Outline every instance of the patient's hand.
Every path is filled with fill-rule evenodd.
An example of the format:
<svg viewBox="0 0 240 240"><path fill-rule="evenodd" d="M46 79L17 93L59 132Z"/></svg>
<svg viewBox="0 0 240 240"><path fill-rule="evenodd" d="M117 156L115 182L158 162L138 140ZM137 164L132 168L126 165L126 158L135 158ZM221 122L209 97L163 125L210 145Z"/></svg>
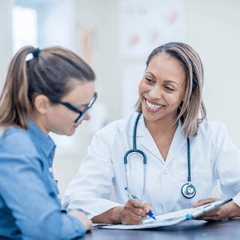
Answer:
<svg viewBox="0 0 240 240"><path fill-rule="evenodd" d="M72 215L78 218L82 223L85 227L87 231L91 231L92 229L92 222L83 212L79 212L79 211L74 210L68 213L68 214Z"/></svg>

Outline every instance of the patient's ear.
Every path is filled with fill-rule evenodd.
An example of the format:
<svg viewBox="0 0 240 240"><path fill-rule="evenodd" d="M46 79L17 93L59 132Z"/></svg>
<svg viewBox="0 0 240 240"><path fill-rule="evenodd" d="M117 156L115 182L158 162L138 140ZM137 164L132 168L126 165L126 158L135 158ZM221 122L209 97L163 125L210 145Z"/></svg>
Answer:
<svg viewBox="0 0 240 240"><path fill-rule="evenodd" d="M44 95L41 94L37 96L36 97L34 101L34 106L37 112L44 115L47 114L47 110L50 104L49 99Z"/></svg>

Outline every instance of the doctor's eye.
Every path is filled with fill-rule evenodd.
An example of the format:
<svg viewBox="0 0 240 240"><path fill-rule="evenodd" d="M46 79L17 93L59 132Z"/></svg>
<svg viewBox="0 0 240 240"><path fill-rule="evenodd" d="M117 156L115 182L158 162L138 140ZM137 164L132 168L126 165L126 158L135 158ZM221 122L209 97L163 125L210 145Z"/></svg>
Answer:
<svg viewBox="0 0 240 240"><path fill-rule="evenodd" d="M175 89L169 86L165 86L166 89L172 92L176 90Z"/></svg>
<svg viewBox="0 0 240 240"><path fill-rule="evenodd" d="M147 77L145 78L147 82L152 83L153 83L153 80L150 78Z"/></svg>

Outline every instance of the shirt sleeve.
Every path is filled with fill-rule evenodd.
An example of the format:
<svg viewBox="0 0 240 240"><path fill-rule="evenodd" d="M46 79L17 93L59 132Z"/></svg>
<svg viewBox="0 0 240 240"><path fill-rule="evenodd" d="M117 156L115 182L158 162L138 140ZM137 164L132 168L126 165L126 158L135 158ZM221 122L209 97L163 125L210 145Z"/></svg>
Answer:
<svg viewBox="0 0 240 240"><path fill-rule="evenodd" d="M227 133L225 125L221 123L221 127L217 129L219 131L216 135L215 141L216 147L216 152L215 152L217 159L215 167L215 173L220 181L220 185L222 193L221 197L226 198L233 198L234 202L240 207L240 151L237 149Z"/></svg>
<svg viewBox="0 0 240 240"><path fill-rule="evenodd" d="M16 154L16 148L13 155L10 151L2 151L0 159L0 193L3 200L7 206L11 211L12 215L15 219L15 223L25 238L26 236L30 239L43 239L47 240L62 239L73 239L83 235L86 231L86 230L82 223L75 217L61 212L61 205L55 190L57 187L50 180L47 172L42 161L37 154L28 154ZM33 144L26 137L21 143L30 148L34 148ZM12 147L5 144L4 149L8 148Z"/></svg>
<svg viewBox="0 0 240 240"><path fill-rule="evenodd" d="M114 202L110 200L113 189L113 185L114 173L112 161L111 151L107 139L103 137L104 133L100 131L95 134L93 138L90 146L88 149L88 154L82 163L79 169L78 173L71 182L66 191L65 196L63 202L63 208L68 211L75 210L82 211L90 218L100 214L114 207L118 206L122 206L121 204Z"/></svg>

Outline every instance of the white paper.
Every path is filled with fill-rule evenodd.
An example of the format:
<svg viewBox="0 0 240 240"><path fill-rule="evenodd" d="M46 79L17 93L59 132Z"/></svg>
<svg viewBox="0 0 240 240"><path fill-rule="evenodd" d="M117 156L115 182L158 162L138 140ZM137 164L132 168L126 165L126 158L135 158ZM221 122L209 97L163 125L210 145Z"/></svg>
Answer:
<svg viewBox="0 0 240 240"><path fill-rule="evenodd" d="M117 225L113 225L101 226L101 228L116 229L142 229L158 227L165 226L173 225L185 220L186 220L186 215L190 213L191 213L192 209L186 209L182 210L166 214L162 215L156 216L156 220L155 220L151 218L145 219L142 224L138 225L123 225L121 224Z"/></svg>
<svg viewBox="0 0 240 240"><path fill-rule="evenodd" d="M187 219L187 215L191 216L194 212L201 210L204 211L204 208L210 204L205 204L207 205L200 206L196 208L192 208L186 209L181 210L165 214L156 216L156 220L155 220L151 218L145 219L142 224L138 225L125 225L121 224L117 225L109 225L99 226L100 228L115 229L143 229L154 228L164 226L168 226L176 224L183 221ZM212 203L214 204L224 202L223 200Z"/></svg>

